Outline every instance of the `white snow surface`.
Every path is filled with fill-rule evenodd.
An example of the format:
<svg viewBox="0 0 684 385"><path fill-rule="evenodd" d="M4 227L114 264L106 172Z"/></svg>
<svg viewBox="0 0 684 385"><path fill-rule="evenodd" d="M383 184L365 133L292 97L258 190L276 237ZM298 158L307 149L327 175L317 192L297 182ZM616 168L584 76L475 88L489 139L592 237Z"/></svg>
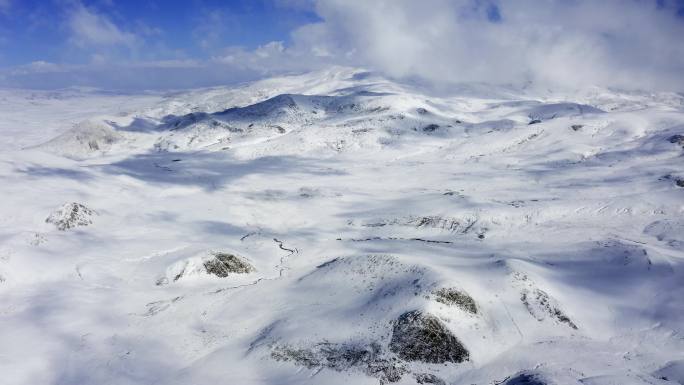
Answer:
<svg viewBox="0 0 684 385"><path fill-rule="evenodd" d="M530 373L550 384L682 384L684 353L684 186L684 147L668 139L684 132L684 96L672 93L624 92L599 88L570 93L472 85L434 91L351 68L334 68L325 71L270 79L244 85L165 94L124 95L77 89L48 92L0 90L0 350L0 383L10 385L59 384L377 384L382 380L353 365L343 370L275 358L275 349L313 349L323 343L357 346L378 345L387 356L393 321L407 311L417 310L437 316L470 353L464 363L399 362L406 369L397 384L415 384L419 373L431 374L448 384L514 384L518 373ZM257 271L222 278L208 274L201 265L212 252L226 252L244 257ZM73 202L98 213L61 232L46 219ZM436 301L434 290L453 287L473 298L477 314ZM179 271L192 271L188 278L173 280Z"/></svg>

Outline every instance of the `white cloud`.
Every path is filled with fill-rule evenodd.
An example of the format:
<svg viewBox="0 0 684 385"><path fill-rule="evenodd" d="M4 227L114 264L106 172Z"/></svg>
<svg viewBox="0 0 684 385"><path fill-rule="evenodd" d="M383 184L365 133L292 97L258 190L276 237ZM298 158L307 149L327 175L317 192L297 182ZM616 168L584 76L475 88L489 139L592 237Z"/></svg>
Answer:
<svg viewBox="0 0 684 385"><path fill-rule="evenodd" d="M192 36L201 48L208 51L213 50L220 49L223 38L227 35L243 33L239 30L241 29L240 17L224 9L203 9L195 21L196 26L192 29Z"/></svg>
<svg viewBox="0 0 684 385"><path fill-rule="evenodd" d="M356 63L372 67L398 77L421 77L437 82L483 81L522 83L528 81L546 85L567 86L606 85L605 86L684 89L684 39L684 22L674 14L673 3L665 2L664 7L658 8L653 0L509 0L505 1L467 0L401 0L383 1L317 0L316 11L325 21L302 27L293 33L296 46L335 56L340 60L351 58ZM496 6L502 18L499 22L491 22L486 15Z"/></svg>
<svg viewBox="0 0 684 385"><path fill-rule="evenodd" d="M70 41L80 47L97 46L120 46L133 47L139 42L139 38L133 33L122 30L105 15L86 7L81 4L77 4L69 14L67 22L71 35Z"/></svg>

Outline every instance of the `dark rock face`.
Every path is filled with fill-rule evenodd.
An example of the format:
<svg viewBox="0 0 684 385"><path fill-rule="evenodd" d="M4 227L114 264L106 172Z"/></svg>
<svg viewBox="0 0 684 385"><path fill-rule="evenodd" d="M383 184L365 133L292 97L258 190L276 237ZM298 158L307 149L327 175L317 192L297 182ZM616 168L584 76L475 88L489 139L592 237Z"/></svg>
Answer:
<svg viewBox="0 0 684 385"><path fill-rule="evenodd" d="M446 383L440 378L432 374L426 373L421 373L413 375L418 384L427 384L442 385L446 385Z"/></svg>
<svg viewBox="0 0 684 385"><path fill-rule="evenodd" d="M526 372L522 372L507 380L503 385L547 385L547 383L538 375L534 373Z"/></svg>
<svg viewBox="0 0 684 385"><path fill-rule="evenodd" d="M275 347L271 354L274 359L281 361L290 361L310 369L326 368L341 372L353 369L360 370L365 374L379 379L381 384L397 382L407 371L400 361L395 358L384 357L381 347L374 343L367 346L361 346L346 344L320 343L308 349L299 349L285 346Z"/></svg>
<svg viewBox="0 0 684 385"><path fill-rule="evenodd" d="M527 291L523 291L521 294L521 301L526 307L529 313L539 321L543 321L547 314L548 315L560 322L566 324L571 328L577 330L578 328L572 320L560 309L546 292L540 289L534 289L531 293Z"/></svg>
<svg viewBox="0 0 684 385"><path fill-rule="evenodd" d="M425 132L433 132L440 128L440 126L436 124L430 124L422 128L422 131Z"/></svg>
<svg viewBox="0 0 684 385"><path fill-rule="evenodd" d="M170 130L179 130L205 120L209 118L209 114L202 112L194 112L196 113L191 113L181 116L172 116L164 118L164 122Z"/></svg>
<svg viewBox="0 0 684 385"><path fill-rule="evenodd" d="M278 132L278 133L283 134L287 131L282 127L278 125L274 125L270 127L274 129Z"/></svg>
<svg viewBox="0 0 684 385"><path fill-rule="evenodd" d="M414 217L406 219L406 224L415 226L418 228L433 228L446 230L457 233L466 234L476 229L477 219L468 217L462 218L455 218L436 216L425 216L421 217Z"/></svg>
<svg viewBox="0 0 684 385"><path fill-rule="evenodd" d="M292 95L286 94L280 94L261 102L244 107L236 107L230 108L216 114L217 115L232 118L257 118L266 117L270 115L280 115L289 110L294 110L298 108L298 106Z"/></svg>
<svg viewBox="0 0 684 385"><path fill-rule="evenodd" d="M571 127L573 131L578 131L584 127L584 126L580 124L575 124L577 125L572 125Z"/></svg>
<svg viewBox="0 0 684 385"><path fill-rule="evenodd" d="M531 120L528 124L529 125L538 124L542 122L540 119L535 119Z"/></svg>
<svg viewBox="0 0 684 385"><path fill-rule="evenodd" d="M204 266L207 272L222 278L227 277L230 273L243 274L250 273L256 271L254 267L246 261L234 255L226 253L215 253L213 258L204 262Z"/></svg>
<svg viewBox="0 0 684 385"><path fill-rule="evenodd" d="M680 145L684 146L684 135L678 134L677 134L668 138L668 141L671 143Z"/></svg>
<svg viewBox="0 0 684 385"><path fill-rule="evenodd" d="M458 307L465 311L473 314L477 314L477 307L475 301L467 294L454 288L442 288L434 292L437 301L446 305L453 305Z"/></svg>
<svg viewBox="0 0 684 385"><path fill-rule="evenodd" d="M429 363L443 363L448 362L459 363L469 359L469 353L456 337L449 331L437 317L416 310L407 312L401 315L394 323L393 331L389 349L403 359L409 361L419 361Z"/></svg>
<svg viewBox="0 0 684 385"><path fill-rule="evenodd" d="M62 207L51 214L44 222L54 224L58 230L63 231L80 226L86 226L92 224L92 220L91 217L97 213L93 210L79 203L66 203Z"/></svg>
<svg viewBox="0 0 684 385"><path fill-rule="evenodd" d="M674 182L677 187L684 187L684 177L677 176L669 174L658 179L661 180L668 180Z"/></svg>

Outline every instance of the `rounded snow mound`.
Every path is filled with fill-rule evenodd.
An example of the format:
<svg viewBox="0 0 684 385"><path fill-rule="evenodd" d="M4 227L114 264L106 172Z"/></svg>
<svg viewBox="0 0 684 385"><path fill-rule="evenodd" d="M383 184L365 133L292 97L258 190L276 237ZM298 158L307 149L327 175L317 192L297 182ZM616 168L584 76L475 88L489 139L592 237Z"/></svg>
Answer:
<svg viewBox="0 0 684 385"><path fill-rule="evenodd" d="M643 233L654 237L660 241L665 242L674 247L680 247L684 246L684 220L680 219L666 219L653 222L644 228Z"/></svg>
<svg viewBox="0 0 684 385"><path fill-rule="evenodd" d="M335 258L318 266L314 271L300 279L300 284L311 286L324 285L331 289L339 288L340 292L364 294L371 294L371 300L385 299L395 296L414 296L416 292L422 292L427 290L426 277L429 273L425 267L404 263L394 256L388 255L363 255L359 256L340 257Z"/></svg>
<svg viewBox="0 0 684 385"><path fill-rule="evenodd" d="M124 136L120 133L116 131L109 125L100 121L86 120L77 124L72 128L38 147L56 154L72 158L84 158L105 153L112 149L113 145L124 140Z"/></svg>

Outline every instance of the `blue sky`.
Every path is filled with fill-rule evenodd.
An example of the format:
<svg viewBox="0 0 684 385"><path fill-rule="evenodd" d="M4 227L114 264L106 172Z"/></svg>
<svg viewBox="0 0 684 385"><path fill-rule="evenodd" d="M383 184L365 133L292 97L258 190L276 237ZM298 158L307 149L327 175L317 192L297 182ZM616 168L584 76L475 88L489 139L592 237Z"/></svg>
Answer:
<svg viewBox="0 0 684 385"><path fill-rule="evenodd" d="M92 47L74 47L72 36L74 32L69 21L75 9L82 6L92 13L110 21L119 29L140 36L141 46L133 56L147 60L196 57L208 57L213 49L236 46L252 49L272 41L282 41L287 44L290 38L289 32L302 25L320 20L310 7L296 6L282 2L265 0L85 0L80 2L60 0L5 0L0 15L0 66L13 66L38 61L73 63L87 61L92 53Z"/></svg>
<svg viewBox="0 0 684 385"><path fill-rule="evenodd" d="M55 88L77 86L130 89L172 89L229 84L278 74L316 70L332 65L359 66L397 78L420 78L435 83L482 81L498 83L536 83L555 85L595 85L640 88L684 88L684 0L289 0L0 0L0 87Z"/></svg>

